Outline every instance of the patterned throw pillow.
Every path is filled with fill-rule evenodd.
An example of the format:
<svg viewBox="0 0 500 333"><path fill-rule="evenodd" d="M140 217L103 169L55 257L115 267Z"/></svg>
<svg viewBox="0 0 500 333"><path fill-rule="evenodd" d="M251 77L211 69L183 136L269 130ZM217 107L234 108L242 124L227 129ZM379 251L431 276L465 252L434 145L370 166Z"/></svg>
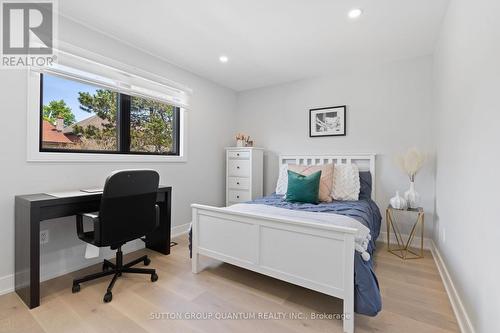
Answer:
<svg viewBox="0 0 500 333"><path fill-rule="evenodd" d="M333 182L333 189L331 195L334 200L359 200L360 187L359 170L356 164L336 164L334 169Z"/></svg>
<svg viewBox="0 0 500 333"><path fill-rule="evenodd" d="M288 170L307 176L312 174L318 171L321 171L320 185L318 199L322 202L332 202L332 195L331 197L332 190L334 171L334 167L332 163L328 164L311 166L297 165L292 164L288 165Z"/></svg>

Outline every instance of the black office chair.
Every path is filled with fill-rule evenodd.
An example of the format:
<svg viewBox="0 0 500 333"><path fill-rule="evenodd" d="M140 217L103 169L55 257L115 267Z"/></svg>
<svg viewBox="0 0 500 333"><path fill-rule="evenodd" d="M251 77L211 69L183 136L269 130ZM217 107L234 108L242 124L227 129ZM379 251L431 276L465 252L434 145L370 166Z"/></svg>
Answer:
<svg viewBox="0 0 500 333"><path fill-rule="evenodd" d="M159 278L154 269L133 268L132 266L142 262L147 266L152 261L145 255L124 265L122 261L123 257L121 246L129 241L141 238L155 229L159 224L159 208L156 204L156 200L159 181L159 174L153 170L125 170L114 172L106 179L98 215L94 213L86 213L78 214L76 222L78 236L81 240L99 247L105 247L110 246L112 250L116 250L116 264L104 259L102 272L93 274L74 280L72 289L73 293L80 292L80 283L110 275L114 275L108 287L103 300L106 304L112 300L112 289L118 277L125 273L149 274L153 283ZM93 231L84 231L83 224L84 217L90 218L94 226Z"/></svg>

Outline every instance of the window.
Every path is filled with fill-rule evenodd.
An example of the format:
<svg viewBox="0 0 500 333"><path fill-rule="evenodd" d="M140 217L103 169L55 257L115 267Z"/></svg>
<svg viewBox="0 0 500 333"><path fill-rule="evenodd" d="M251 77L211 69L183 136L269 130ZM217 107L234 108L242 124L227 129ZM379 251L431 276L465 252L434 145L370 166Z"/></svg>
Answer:
<svg viewBox="0 0 500 333"><path fill-rule="evenodd" d="M39 152L103 153L128 154L165 155L179 155L179 108L175 106L153 99L129 95L94 85L60 77L55 75L40 74L40 137Z"/></svg>
<svg viewBox="0 0 500 333"><path fill-rule="evenodd" d="M164 154L169 152L172 148L177 146L176 137L174 133L176 129L176 107L163 103L139 97L131 97L130 106L130 151L140 153L151 153Z"/></svg>

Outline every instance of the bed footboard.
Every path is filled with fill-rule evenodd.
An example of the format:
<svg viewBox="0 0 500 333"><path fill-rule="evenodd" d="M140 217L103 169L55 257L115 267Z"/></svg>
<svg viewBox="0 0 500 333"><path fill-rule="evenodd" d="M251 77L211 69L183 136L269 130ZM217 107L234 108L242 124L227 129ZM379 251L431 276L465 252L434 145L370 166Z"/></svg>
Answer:
<svg viewBox="0 0 500 333"><path fill-rule="evenodd" d="M344 227L284 219L230 211L215 207L192 204L192 229L193 233L192 250L192 272L197 274L200 270L199 255L203 255L307 288L342 299L344 303L344 332L350 333L354 332L354 245L355 229Z"/></svg>

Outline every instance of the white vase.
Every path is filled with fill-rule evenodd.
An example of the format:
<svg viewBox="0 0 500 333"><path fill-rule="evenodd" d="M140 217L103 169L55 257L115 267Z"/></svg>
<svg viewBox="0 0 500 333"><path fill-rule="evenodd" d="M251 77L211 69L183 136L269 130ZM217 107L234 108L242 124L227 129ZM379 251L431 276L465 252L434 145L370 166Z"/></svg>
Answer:
<svg viewBox="0 0 500 333"><path fill-rule="evenodd" d="M392 198L390 200L390 205L395 209L402 210L406 209L407 202L406 201L401 195L400 197L399 191L396 191L396 195Z"/></svg>
<svg viewBox="0 0 500 333"><path fill-rule="evenodd" d="M410 183L410 188L409 190L405 192L405 200L406 200L409 207L414 209L419 207L420 201L420 195L415 190L414 182L412 180Z"/></svg>
<svg viewBox="0 0 500 333"><path fill-rule="evenodd" d="M244 147L245 145L243 140L237 140L236 145L236 147Z"/></svg>

